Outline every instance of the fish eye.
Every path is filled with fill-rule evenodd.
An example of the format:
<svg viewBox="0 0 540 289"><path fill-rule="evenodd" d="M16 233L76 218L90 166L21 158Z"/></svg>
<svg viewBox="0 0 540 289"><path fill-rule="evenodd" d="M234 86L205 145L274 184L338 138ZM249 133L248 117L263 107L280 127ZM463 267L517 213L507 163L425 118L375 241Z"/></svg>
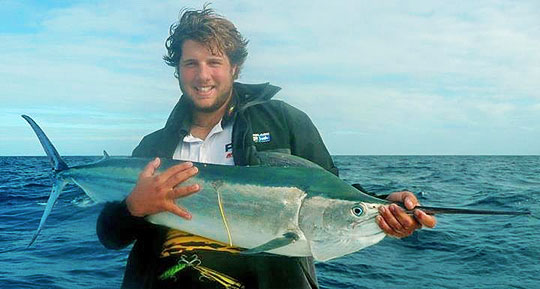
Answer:
<svg viewBox="0 0 540 289"><path fill-rule="evenodd" d="M355 216L359 217L363 215L364 211L363 207L359 205L356 205L351 208L351 213Z"/></svg>

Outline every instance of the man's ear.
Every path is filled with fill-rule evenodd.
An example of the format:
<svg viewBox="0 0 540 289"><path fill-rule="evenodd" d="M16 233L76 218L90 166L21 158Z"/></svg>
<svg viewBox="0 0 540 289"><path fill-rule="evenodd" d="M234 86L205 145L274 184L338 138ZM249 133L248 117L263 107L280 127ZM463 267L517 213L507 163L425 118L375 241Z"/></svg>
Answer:
<svg viewBox="0 0 540 289"><path fill-rule="evenodd" d="M234 76L235 79L237 77L236 73L237 73L238 66L237 65L232 65L231 68L232 75Z"/></svg>

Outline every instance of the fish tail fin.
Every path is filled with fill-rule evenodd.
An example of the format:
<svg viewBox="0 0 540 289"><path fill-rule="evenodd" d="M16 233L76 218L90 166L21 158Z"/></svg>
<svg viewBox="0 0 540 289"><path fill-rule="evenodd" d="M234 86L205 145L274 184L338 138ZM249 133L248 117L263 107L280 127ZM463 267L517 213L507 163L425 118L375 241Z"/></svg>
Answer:
<svg viewBox="0 0 540 289"><path fill-rule="evenodd" d="M42 229L45 222L58 198L64 187L67 183L65 180L58 176L56 174L58 172L69 169L69 167L60 156L56 149L40 127L37 125L33 119L26 115L21 115L30 125L34 131L38 138L44 150L48 157L55 174L55 182L52 189L51 193L47 202L45 210L41 218L40 223L37 230L34 234L31 241L28 246L29 247L33 244Z"/></svg>
<svg viewBox="0 0 540 289"><path fill-rule="evenodd" d="M37 125L33 119L26 115L21 115L30 125L34 131L38 138L45 152L49 158L51 165L55 171L67 170L69 167L60 156L56 149L41 128Z"/></svg>
<svg viewBox="0 0 540 289"><path fill-rule="evenodd" d="M43 227L43 226L58 198L63 189L67 182L61 179L56 179L55 184L54 182L53 187L51 193L47 202L45 210L41 218L40 223L30 242L27 247L29 247L33 244Z"/></svg>

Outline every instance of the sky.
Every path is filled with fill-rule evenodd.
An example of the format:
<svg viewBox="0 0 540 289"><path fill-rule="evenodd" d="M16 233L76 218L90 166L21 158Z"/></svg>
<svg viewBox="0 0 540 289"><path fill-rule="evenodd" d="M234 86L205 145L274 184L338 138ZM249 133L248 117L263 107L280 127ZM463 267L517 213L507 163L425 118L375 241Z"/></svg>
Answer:
<svg viewBox="0 0 540 289"><path fill-rule="evenodd" d="M277 97L306 112L318 128L332 155L540 155L540 1L264 1L213 1L211 7L234 23L248 41L249 56L238 81L246 83L269 82L282 88ZM44 155L38 140L20 114L30 115L43 128L61 155L99 155L104 149L112 155L129 155L143 136L162 127L181 93L171 67L162 62L169 25L176 21L182 7L201 9L205 1L22 1L0 0L0 156L19 155Z"/></svg>

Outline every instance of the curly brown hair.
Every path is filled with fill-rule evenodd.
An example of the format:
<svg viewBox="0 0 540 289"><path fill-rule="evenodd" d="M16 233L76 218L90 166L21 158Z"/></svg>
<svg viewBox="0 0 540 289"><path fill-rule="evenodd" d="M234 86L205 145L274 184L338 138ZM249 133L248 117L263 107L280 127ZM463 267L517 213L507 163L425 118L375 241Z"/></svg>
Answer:
<svg viewBox="0 0 540 289"><path fill-rule="evenodd" d="M182 53L182 47L185 40L191 40L196 41L206 46L212 53L221 55L224 53L229 58L230 64L238 66L233 79L237 79L248 53L246 48L248 41L239 33L234 24L222 16L215 13L213 9L209 8L205 5L202 10L193 10L183 9L179 12L181 16L178 22L173 23L170 27L169 36L165 43L167 54L163 58L168 66L175 67L175 77L178 77L178 67Z"/></svg>

